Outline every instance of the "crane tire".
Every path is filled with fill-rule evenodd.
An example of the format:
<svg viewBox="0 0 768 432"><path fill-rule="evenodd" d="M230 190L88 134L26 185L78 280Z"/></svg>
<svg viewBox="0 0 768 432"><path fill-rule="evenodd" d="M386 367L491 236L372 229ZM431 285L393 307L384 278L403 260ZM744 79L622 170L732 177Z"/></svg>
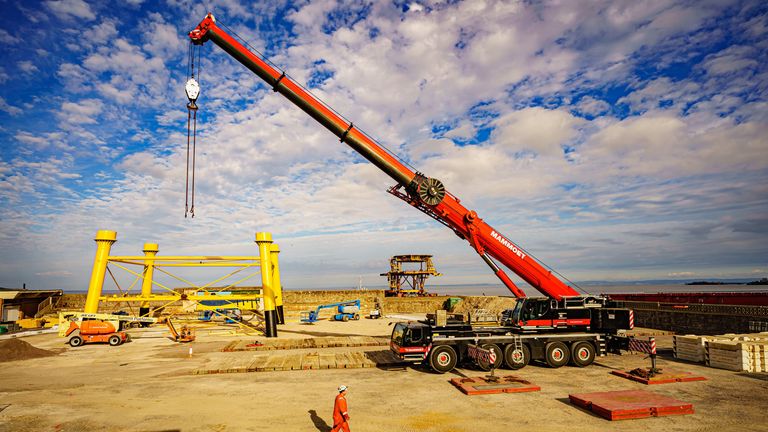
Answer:
<svg viewBox="0 0 768 432"><path fill-rule="evenodd" d="M454 348L448 345L440 345L433 347L429 355L429 364L434 371L442 374L450 371L454 369L458 360L458 356Z"/></svg>
<svg viewBox="0 0 768 432"><path fill-rule="evenodd" d="M347 315L343 315L342 317L342 321L347 322L349 320L349 316Z"/></svg>
<svg viewBox="0 0 768 432"><path fill-rule="evenodd" d="M585 341L579 341L573 343L571 347L571 365L578 367L584 367L593 363L595 359L596 353L595 347L591 342Z"/></svg>
<svg viewBox="0 0 768 432"><path fill-rule="evenodd" d="M529 364L531 356L530 351L527 345L523 344L521 350L516 350L513 344L509 344L505 349L504 356L505 363L507 367L513 370L521 369Z"/></svg>
<svg viewBox="0 0 768 432"><path fill-rule="evenodd" d="M353 317L354 320L358 320L360 319L360 315L359 314L355 314Z"/></svg>
<svg viewBox="0 0 768 432"><path fill-rule="evenodd" d="M122 339L117 335L113 335L109 337L108 342L110 346L117 346L121 344L122 343Z"/></svg>
<svg viewBox="0 0 768 432"><path fill-rule="evenodd" d="M501 367L504 363L504 358L503 353L500 347L495 344L489 343L481 346L481 348L488 350L492 350L496 356L496 361L492 364L478 364L481 369L485 371L490 371L492 367L495 369Z"/></svg>
<svg viewBox="0 0 768 432"><path fill-rule="evenodd" d="M69 345L73 347L78 347L82 345L83 345L83 341L82 337L78 336L73 336L73 337L69 339Z"/></svg>
<svg viewBox="0 0 768 432"><path fill-rule="evenodd" d="M557 341L548 343L545 348L546 362L551 368L558 368L568 363L570 358L570 352L567 346L562 342Z"/></svg>

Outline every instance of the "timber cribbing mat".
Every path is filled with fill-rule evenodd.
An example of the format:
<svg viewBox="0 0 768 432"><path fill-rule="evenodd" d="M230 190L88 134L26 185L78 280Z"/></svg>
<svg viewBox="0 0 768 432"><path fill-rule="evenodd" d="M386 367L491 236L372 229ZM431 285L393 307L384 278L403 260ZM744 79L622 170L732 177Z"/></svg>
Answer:
<svg viewBox="0 0 768 432"><path fill-rule="evenodd" d="M662 384L685 382L700 381L708 380L704 377L695 375L690 372L667 368L664 368L661 373L659 373L652 377L646 378L632 374L632 372L615 370L611 372L611 374L647 385Z"/></svg>
<svg viewBox="0 0 768 432"><path fill-rule="evenodd" d="M540 387L528 381L512 375L497 377L497 381L492 381L484 377L476 377L454 378L449 381L466 395L476 395L506 393L514 393L540 391Z"/></svg>
<svg viewBox="0 0 768 432"><path fill-rule="evenodd" d="M620 420L675 415L694 414L694 409L692 404L644 390L617 391L574 394L568 395L571 403L591 411L596 414L609 420Z"/></svg>
<svg viewBox="0 0 768 432"><path fill-rule="evenodd" d="M236 358L229 357L213 360L203 368L197 369L191 373L195 375L255 372L324 369L365 368L397 366L408 364L399 359L389 350L376 351L333 353L277 353L277 352L258 354Z"/></svg>
<svg viewBox="0 0 768 432"><path fill-rule="evenodd" d="M337 337L323 337L300 339L261 339L257 341L247 340L232 341L221 350L224 352L247 351L282 350L316 348L345 347L380 346L388 346L390 341L390 336L339 336Z"/></svg>

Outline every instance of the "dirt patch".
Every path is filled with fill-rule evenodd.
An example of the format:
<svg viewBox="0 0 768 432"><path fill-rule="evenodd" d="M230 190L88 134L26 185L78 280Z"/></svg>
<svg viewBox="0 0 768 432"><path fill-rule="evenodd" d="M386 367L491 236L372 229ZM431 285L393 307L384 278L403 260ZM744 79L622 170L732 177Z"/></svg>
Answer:
<svg viewBox="0 0 768 432"><path fill-rule="evenodd" d="M31 359L54 356L59 353L43 349L36 348L27 342L17 338L7 339L9 340L0 341L0 362Z"/></svg>
<svg viewBox="0 0 768 432"><path fill-rule="evenodd" d="M464 313L473 311L475 309L484 309L494 314L500 314L504 309L513 309L517 301L515 298L509 297L485 296L469 296L465 297L462 297L462 301L455 306L452 312L457 313Z"/></svg>

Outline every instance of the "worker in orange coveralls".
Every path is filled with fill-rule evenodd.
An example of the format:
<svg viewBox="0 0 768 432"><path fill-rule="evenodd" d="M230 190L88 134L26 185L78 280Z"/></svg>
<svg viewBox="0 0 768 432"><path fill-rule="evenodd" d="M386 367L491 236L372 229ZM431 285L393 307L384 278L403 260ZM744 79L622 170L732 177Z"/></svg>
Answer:
<svg viewBox="0 0 768 432"><path fill-rule="evenodd" d="M347 392L347 387L341 384L338 388L339 393L335 399L333 414L333 427L330 432L336 432L341 431L348 432L350 431L348 422L350 417L348 413L347 402L345 397Z"/></svg>

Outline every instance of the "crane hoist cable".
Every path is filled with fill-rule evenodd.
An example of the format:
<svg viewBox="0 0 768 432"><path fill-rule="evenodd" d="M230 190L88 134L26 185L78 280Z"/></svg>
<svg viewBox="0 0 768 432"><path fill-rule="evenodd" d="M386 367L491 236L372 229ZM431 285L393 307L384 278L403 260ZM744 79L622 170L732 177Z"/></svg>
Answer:
<svg viewBox="0 0 768 432"><path fill-rule="evenodd" d="M185 91L189 100L187 107L188 111L187 134L186 170L185 187L185 218L189 215L194 219L195 172L196 154L196 120L198 107L196 101L199 95L200 89L199 85L195 78L195 55L197 55L198 72L197 77L200 78L200 47L190 42L188 54L188 79L185 85ZM191 177L191 208L190 204L190 142L191 141L192 156Z"/></svg>

